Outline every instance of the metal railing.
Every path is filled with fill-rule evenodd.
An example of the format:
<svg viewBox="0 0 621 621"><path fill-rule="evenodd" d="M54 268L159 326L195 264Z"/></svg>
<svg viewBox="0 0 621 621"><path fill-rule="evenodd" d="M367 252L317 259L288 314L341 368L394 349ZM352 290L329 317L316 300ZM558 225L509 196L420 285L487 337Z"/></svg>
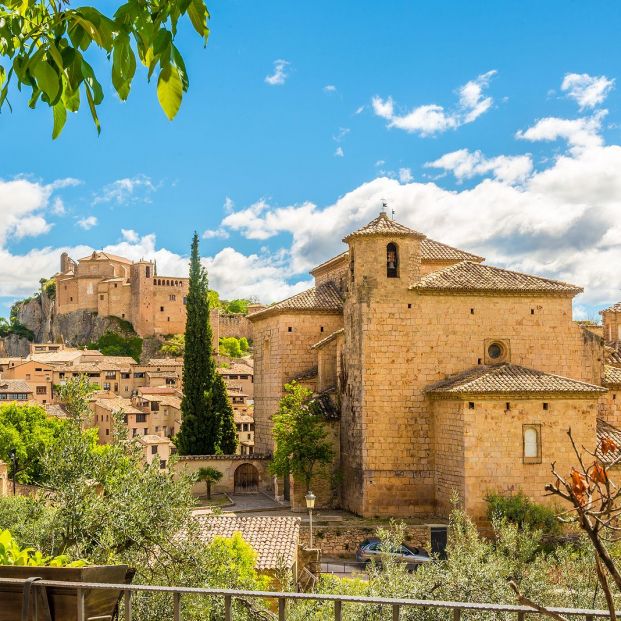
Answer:
<svg viewBox="0 0 621 621"><path fill-rule="evenodd" d="M290 592L252 591L216 589L99 583L88 583L39 580L31 585L36 589L52 588L57 589L67 589L76 593L77 608L76 613L77 621L89 621L85 608L86 594L92 590L113 590L121 593L124 601L124 621L132 621L132 594L140 592L145 593L161 593L171 595L174 621L182 621L182 596L198 596L222 598L224 606L224 621L232 621L234 600L268 600L276 603L278 612L274 617L281 621L287 621L287 609L290 602L303 601L332 603L334 621L341 621L346 618L344 614L344 604L353 604L385 607L392 612L392 621L399 621L402 610L409 608L420 608L452 611L452 621L460 621L464 612L508 613L516 615L516 621L524 621L526 614L542 614L534 608L520 605L386 598ZM598 618L609 618L609 611L603 610L550 607L548 611L574 618L580 617L586 621L593 621ZM23 586L29 581L21 579L0 578L0 585ZM94 617L89 620L110 621L112 617Z"/></svg>

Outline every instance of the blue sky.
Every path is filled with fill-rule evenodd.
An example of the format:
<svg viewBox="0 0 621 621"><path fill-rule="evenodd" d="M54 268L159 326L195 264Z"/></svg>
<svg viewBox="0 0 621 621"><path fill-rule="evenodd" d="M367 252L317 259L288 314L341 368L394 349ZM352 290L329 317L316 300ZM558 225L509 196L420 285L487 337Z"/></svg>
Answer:
<svg viewBox="0 0 621 621"><path fill-rule="evenodd" d="M135 258L153 256L162 271L184 273L188 244L194 228L206 236L201 243L214 286L228 296L245 295L271 302L308 286L307 268L342 250L341 236L377 215L381 198L386 198L400 220L435 238L487 256L490 263L572 281L587 290L576 302L576 317L590 316L603 305L621 298L621 235L621 135L620 131L621 7L618 3L544 2L257 2L231 0L210 2L212 34L206 49L190 28L183 28L178 44L185 56L191 84L178 116L171 124L159 109L153 85L138 75L128 102L122 104L109 89L100 113L103 129L99 138L85 110L70 118L60 139L51 141L51 113L43 107L30 111L18 95L0 119L0 313L16 298L34 290L40 277L54 273L61 248L81 257L91 248L108 248ZM104 58L95 63L102 77L110 72Z"/></svg>

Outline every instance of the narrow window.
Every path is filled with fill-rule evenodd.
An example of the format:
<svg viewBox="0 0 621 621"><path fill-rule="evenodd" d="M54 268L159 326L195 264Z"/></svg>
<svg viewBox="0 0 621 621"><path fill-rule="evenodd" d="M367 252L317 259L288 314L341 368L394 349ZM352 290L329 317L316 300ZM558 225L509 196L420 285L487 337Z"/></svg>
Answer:
<svg viewBox="0 0 621 621"><path fill-rule="evenodd" d="M535 314L535 310L533 309L530 310L531 315L534 315Z"/></svg>
<svg viewBox="0 0 621 621"><path fill-rule="evenodd" d="M475 314L475 312L474 308L471 308L470 310L470 314Z"/></svg>
<svg viewBox="0 0 621 621"><path fill-rule="evenodd" d="M541 425L537 424L531 424L529 425L523 425L523 463L541 463Z"/></svg>
<svg viewBox="0 0 621 621"><path fill-rule="evenodd" d="M543 410L548 410L549 408L549 404L546 402L544 402L543 405Z"/></svg>
<svg viewBox="0 0 621 621"><path fill-rule="evenodd" d="M161 313L162 312L164 312L164 308L162 305L160 308Z"/></svg>
<svg viewBox="0 0 621 621"><path fill-rule="evenodd" d="M507 411L511 409L511 407L510 402L506 402L506 406L505 410Z"/></svg>
<svg viewBox="0 0 621 621"><path fill-rule="evenodd" d="M292 332L293 330L293 329L290 325L288 328L288 332Z"/></svg>
<svg viewBox="0 0 621 621"><path fill-rule="evenodd" d="M474 402L469 402L468 404L468 408L471 409L475 409L475 405Z"/></svg>
<svg viewBox="0 0 621 621"><path fill-rule="evenodd" d="M482 363L482 359L480 358L478 358L478 364L481 365Z"/></svg>
<svg viewBox="0 0 621 621"><path fill-rule="evenodd" d="M408 309L411 309L412 308L412 304L410 303L408 303Z"/></svg>
<svg viewBox="0 0 621 621"><path fill-rule="evenodd" d="M349 265L350 273L350 279L353 283L354 279L354 272L355 274L354 265L355 267L354 258L354 252L351 248L349 252L350 256L350 267Z"/></svg>
<svg viewBox="0 0 621 621"><path fill-rule="evenodd" d="M147 266L145 272L146 278L150 278L151 271L149 266Z"/></svg>
<svg viewBox="0 0 621 621"><path fill-rule="evenodd" d="M324 328L322 325L320 328L320 332L324 333L322 332L324 332Z"/></svg>
<svg viewBox="0 0 621 621"><path fill-rule="evenodd" d="M386 250L387 256L387 278L397 278L398 276L399 265L398 262L398 252L396 244L391 242L387 246Z"/></svg>

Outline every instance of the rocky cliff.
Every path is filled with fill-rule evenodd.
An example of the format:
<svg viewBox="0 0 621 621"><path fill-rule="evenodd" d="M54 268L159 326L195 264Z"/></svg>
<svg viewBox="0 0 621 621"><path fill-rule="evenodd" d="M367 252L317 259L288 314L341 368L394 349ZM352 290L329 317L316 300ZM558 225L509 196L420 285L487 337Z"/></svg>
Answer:
<svg viewBox="0 0 621 621"><path fill-rule="evenodd" d="M16 303L12 310L12 314L17 322L33 332L35 342L64 342L68 345L75 346L81 346L96 340L106 332L113 332L126 336L133 335L133 331L129 323L115 317L100 317L95 313L84 311L76 311L60 315L56 315L53 297L47 291L43 290L31 298ZM23 356L28 354L29 348L29 343L27 339L16 335L11 335L1 340L0 352L7 356Z"/></svg>

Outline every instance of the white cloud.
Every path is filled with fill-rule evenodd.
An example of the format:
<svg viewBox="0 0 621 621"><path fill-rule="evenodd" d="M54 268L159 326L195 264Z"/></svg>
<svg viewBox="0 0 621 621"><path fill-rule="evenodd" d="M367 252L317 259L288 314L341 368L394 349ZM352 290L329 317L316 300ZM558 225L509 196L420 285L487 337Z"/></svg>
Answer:
<svg viewBox="0 0 621 621"><path fill-rule="evenodd" d="M413 176L410 168L401 168L400 167L398 176L401 183L409 183L413 181Z"/></svg>
<svg viewBox="0 0 621 621"><path fill-rule="evenodd" d="M223 206L225 213L231 213L234 209L234 202L229 196L225 197L225 201Z"/></svg>
<svg viewBox="0 0 621 621"><path fill-rule="evenodd" d="M468 82L458 89L459 99L458 105L452 110L446 110L443 106L436 104L427 104L419 106L402 115L395 113L395 104L391 97L384 99L378 96L373 97L372 104L375 115L388 120L388 127L394 127L410 133L416 133L422 136L428 136L446 131L474 121L492 107L493 101L492 97L484 96L484 91L497 71L493 70L480 75L475 79Z"/></svg>
<svg viewBox="0 0 621 621"><path fill-rule="evenodd" d="M337 142L340 142L349 134L350 130L349 128L341 127L340 127L337 133L333 136L333 140Z"/></svg>
<svg viewBox="0 0 621 621"><path fill-rule="evenodd" d="M329 84L325 86L324 85L323 90L324 92L330 94L335 93L337 90L336 86L332 84Z"/></svg>
<svg viewBox="0 0 621 621"><path fill-rule="evenodd" d="M204 239L213 239L215 238L226 239L229 237L229 233L225 230L220 228L218 229L208 229L203 232L202 237Z"/></svg>
<svg viewBox="0 0 621 621"><path fill-rule="evenodd" d="M7 240L12 237L20 239L26 237L38 236L48 232L52 225L46 221L46 213L52 213L58 215L58 204L52 198L53 193L58 189L68 187L77 183L74 179L61 179L49 184L45 184L24 178L18 178L10 180L0 180L0 246L4 245Z"/></svg>
<svg viewBox="0 0 621 621"><path fill-rule="evenodd" d="M85 217L78 219L76 225L85 230L89 230L93 228L98 224L98 219L94 216Z"/></svg>
<svg viewBox="0 0 621 621"><path fill-rule="evenodd" d="M66 212L64 204L60 197L56 197L52 202L51 211L54 215L60 216L65 215Z"/></svg>
<svg viewBox="0 0 621 621"><path fill-rule="evenodd" d="M279 59L274 61L274 70L272 74L265 76L264 81L268 84L272 86L283 85L286 81L288 77L288 73L287 68L290 64L289 62L283 59Z"/></svg>
<svg viewBox="0 0 621 621"><path fill-rule="evenodd" d="M489 263L573 282L586 288L578 303L589 307L621 299L621 225L618 220L621 197L621 146L594 146L556 158L547 169L528 172L533 164L527 156L500 156L486 159L480 152L461 151L444 160L446 167L464 178L486 172L494 178L484 178L473 187L459 191L449 191L433 183L401 182L397 179L380 177L359 186L329 205L321 207L309 202L279 207L261 201L224 217L222 225L251 239L262 240L289 235L292 241L287 249L289 270L293 274L300 274L343 250L342 237L375 217L384 198L395 212L398 220L439 240L486 256Z"/></svg>
<svg viewBox="0 0 621 621"><path fill-rule="evenodd" d="M139 236L137 232L135 230L129 229L121 229L121 233L124 240L128 242L133 243L137 242L139 240Z"/></svg>
<svg viewBox="0 0 621 621"><path fill-rule="evenodd" d="M588 108L593 108L602 103L606 98L614 85L614 79L610 79L605 76L592 76L587 74L567 73L564 78L561 86L561 90L567 93L567 96L575 100L578 104L581 110Z"/></svg>
<svg viewBox="0 0 621 621"><path fill-rule="evenodd" d="M210 286L219 292L224 299L258 297L263 303L271 303L299 292L311 286L309 278L299 279L292 284L287 282L288 272L286 258L278 253L271 254L267 253L245 255L232 248L228 247L221 250L212 257L204 257L203 262L208 271ZM188 258L163 248L158 248L155 234L147 234L131 243L124 241L117 244L105 246L103 250L126 257L132 260L149 259L156 261L159 274L174 276L188 276Z"/></svg>
<svg viewBox="0 0 621 621"><path fill-rule="evenodd" d="M101 191L95 195L92 201L94 205L101 203L111 203L121 205L138 202L150 202L150 195L157 190L157 187L149 177L145 175L138 175L131 178L125 178L119 179L103 187Z"/></svg>
<svg viewBox="0 0 621 621"><path fill-rule="evenodd" d="M335 151L334 155L337 157L344 157L344 151L342 147L340 146L338 146Z"/></svg>
<svg viewBox="0 0 621 621"><path fill-rule="evenodd" d="M560 139L564 139L574 151L603 145L603 140L600 134L603 119L607 114L607 110L601 110L589 117L584 117L576 119L567 119L555 117L547 117L539 120L531 127L524 131L519 131L515 134L518 139L533 141L552 141Z"/></svg>
<svg viewBox="0 0 621 621"><path fill-rule="evenodd" d="M354 112L354 114L358 115L362 113L365 109L366 108L364 105L360 105Z"/></svg>
<svg viewBox="0 0 621 621"><path fill-rule="evenodd" d="M530 175L533 169L533 163L530 155L508 156L503 155L487 159L479 150L472 152L467 149L461 149L444 155L437 160L424 164L428 168L438 168L453 173L456 179L460 181L490 173L498 180L511 184L524 182Z"/></svg>

